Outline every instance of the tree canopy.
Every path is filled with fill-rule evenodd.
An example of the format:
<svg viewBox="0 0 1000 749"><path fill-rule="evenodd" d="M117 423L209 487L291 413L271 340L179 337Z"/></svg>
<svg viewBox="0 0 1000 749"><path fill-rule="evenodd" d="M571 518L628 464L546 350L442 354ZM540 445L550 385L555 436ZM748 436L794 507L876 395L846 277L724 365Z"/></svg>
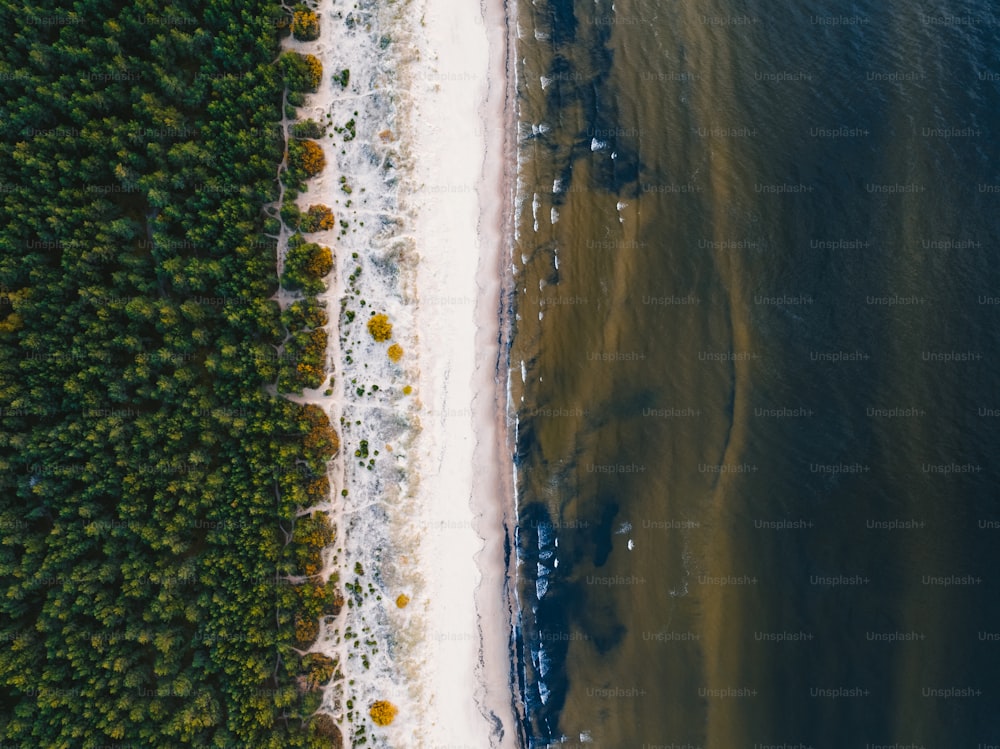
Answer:
<svg viewBox="0 0 1000 749"><path fill-rule="evenodd" d="M149 0L90 0L17 3L1 0L0 67L6 91L0 102L0 231L0 532L0 744L37 747L282 747L329 746L330 726L308 719L318 706L317 686L332 673L331 663L296 656L296 620L324 615L337 608L338 593L331 584L290 585L285 578L300 573L323 529L296 530L296 514L327 490L326 463L340 445L325 415L266 394L285 364L282 345L288 329L275 302L276 241L265 234L264 204L277 199L276 171L285 145L279 126L284 89L313 85L317 69L308 59L278 64L278 35L289 26L289 14L262 0L178 0L167 7ZM312 337L325 313L308 304L294 313Z"/></svg>

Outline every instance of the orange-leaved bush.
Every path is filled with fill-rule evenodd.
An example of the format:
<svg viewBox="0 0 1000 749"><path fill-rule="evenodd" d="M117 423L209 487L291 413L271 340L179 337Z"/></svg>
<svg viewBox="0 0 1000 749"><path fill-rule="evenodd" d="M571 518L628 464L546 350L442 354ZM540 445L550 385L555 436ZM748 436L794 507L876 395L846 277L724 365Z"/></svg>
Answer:
<svg viewBox="0 0 1000 749"><path fill-rule="evenodd" d="M334 227L335 223L332 211L328 206L321 204L317 204L309 207L305 214L301 214L300 225L300 231L307 233L330 229Z"/></svg>
<svg viewBox="0 0 1000 749"><path fill-rule="evenodd" d="M314 176L319 173L324 169L326 164L325 155L322 148L316 141L310 140L305 140L301 142L300 155L300 165L304 172L309 176Z"/></svg>
<svg viewBox="0 0 1000 749"><path fill-rule="evenodd" d="M325 411L313 404L308 404L303 408L304 415L310 428L304 439L305 446L310 452L314 452L327 457L331 457L339 450L340 444L338 435L331 425L328 416Z"/></svg>

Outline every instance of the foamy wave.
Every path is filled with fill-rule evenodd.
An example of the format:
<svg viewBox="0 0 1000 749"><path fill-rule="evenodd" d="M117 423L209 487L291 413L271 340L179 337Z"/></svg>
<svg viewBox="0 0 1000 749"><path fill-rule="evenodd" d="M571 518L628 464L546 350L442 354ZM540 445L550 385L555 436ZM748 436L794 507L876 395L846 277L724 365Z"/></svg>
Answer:
<svg viewBox="0 0 1000 749"><path fill-rule="evenodd" d="M541 576L536 578L535 584L536 590L536 599L541 601L548 589L548 580Z"/></svg>

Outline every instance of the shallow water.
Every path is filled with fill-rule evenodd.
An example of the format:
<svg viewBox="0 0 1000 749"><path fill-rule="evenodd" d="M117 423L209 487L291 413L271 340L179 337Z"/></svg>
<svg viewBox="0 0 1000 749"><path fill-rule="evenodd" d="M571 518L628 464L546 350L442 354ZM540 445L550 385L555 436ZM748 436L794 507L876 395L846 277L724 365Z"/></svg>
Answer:
<svg viewBox="0 0 1000 749"><path fill-rule="evenodd" d="M606 747L804 745L833 748L888 743L957 747L1000 742L995 675L1000 662L998 587L990 550L1000 529L994 461L1000 404L994 365L999 296L1000 178L996 135L1000 130L1000 22L983 2L937 4L804 2L778 13L760 3L538 2L520 5L521 210L518 222L516 324L512 382L518 421L519 541L527 732L534 746L561 739Z"/></svg>

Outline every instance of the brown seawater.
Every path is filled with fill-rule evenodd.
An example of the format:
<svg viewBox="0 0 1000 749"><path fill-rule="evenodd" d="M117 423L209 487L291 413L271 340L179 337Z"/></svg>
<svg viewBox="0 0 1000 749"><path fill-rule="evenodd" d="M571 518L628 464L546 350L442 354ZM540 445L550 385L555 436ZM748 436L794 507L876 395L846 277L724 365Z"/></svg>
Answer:
<svg viewBox="0 0 1000 749"><path fill-rule="evenodd" d="M1000 532L995 460L1000 409L997 357L1000 213L1000 26L986 3L806 2L780 8L752 3L540 0L519 5L520 209L516 225L511 400L517 421L519 635L518 688L527 708L526 743L613 747L698 746L714 749L782 745L837 748L896 743L955 748L1000 741L995 674L1000 666L1000 597L992 549Z"/></svg>

